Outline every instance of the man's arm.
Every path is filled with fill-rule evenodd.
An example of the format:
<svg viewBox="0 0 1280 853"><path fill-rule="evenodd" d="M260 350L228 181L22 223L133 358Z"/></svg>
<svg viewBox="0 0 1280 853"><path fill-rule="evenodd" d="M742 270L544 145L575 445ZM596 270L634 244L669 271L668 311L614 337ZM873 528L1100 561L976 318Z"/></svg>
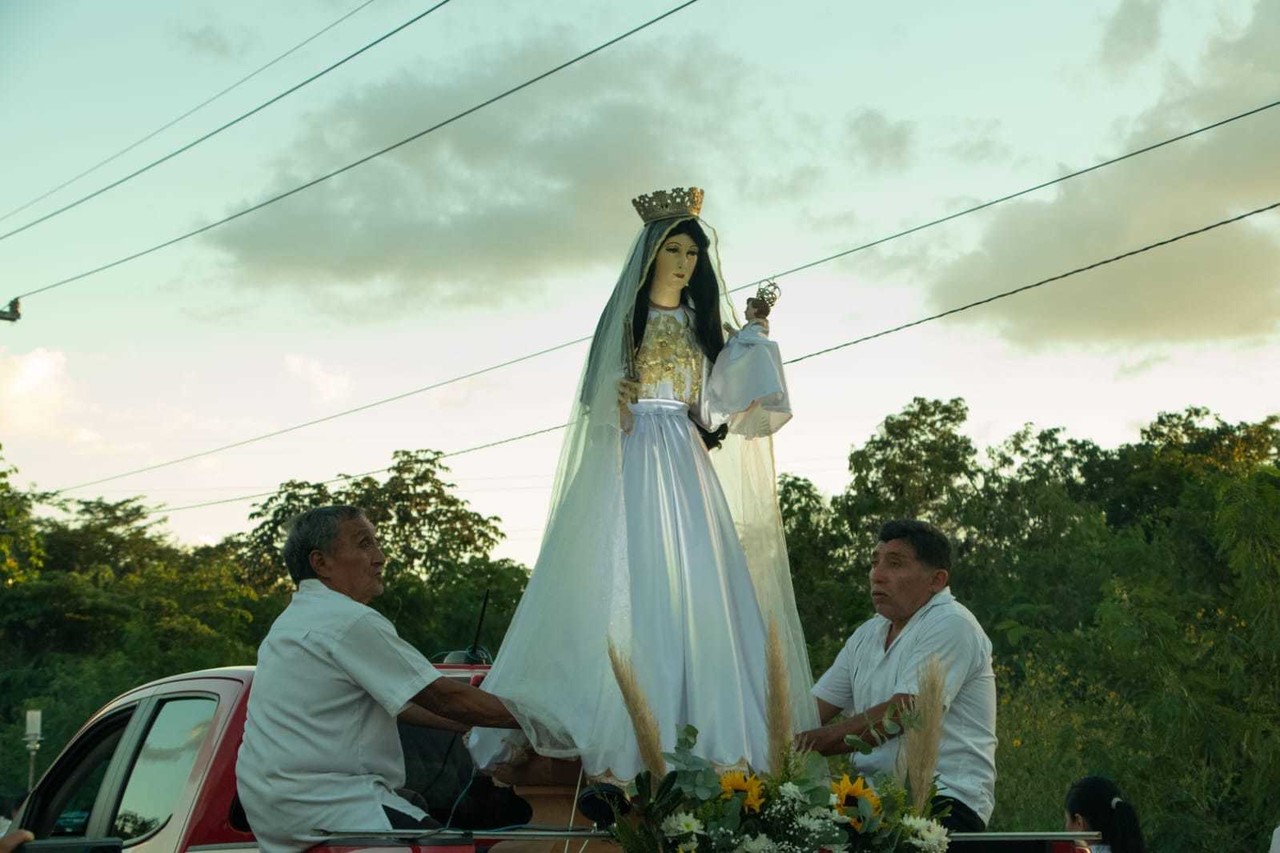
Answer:
<svg viewBox="0 0 1280 853"><path fill-rule="evenodd" d="M913 695L900 693L893 696L888 700L850 717L798 734L795 739L797 749L816 751L823 755L837 755L852 752L855 748L845 743L845 736L852 735L869 742L876 742L896 736L900 731L891 734L883 727L886 720L897 720L914 699ZM839 713L841 708L818 698L820 718L825 724Z"/></svg>
<svg viewBox="0 0 1280 853"><path fill-rule="evenodd" d="M419 705L411 703L398 717L399 722L421 727L443 730L458 733L466 733L470 727L465 724L434 713Z"/></svg>
<svg viewBox="0 0 1280 853"><path fill-rule="evenodd" d="M411 698L411 702L434 714L455 722L478 726L515 729L520 725L496 696L466 684L440 676Z"/></svg>

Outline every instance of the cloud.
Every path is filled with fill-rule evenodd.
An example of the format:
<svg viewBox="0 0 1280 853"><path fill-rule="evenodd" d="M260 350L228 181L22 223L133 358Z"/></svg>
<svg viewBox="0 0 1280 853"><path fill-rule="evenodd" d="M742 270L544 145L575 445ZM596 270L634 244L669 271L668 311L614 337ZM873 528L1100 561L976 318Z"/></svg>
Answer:
<svg viewBox="0 0 1280 853"><path fill-rule="evenodd" d="M650 49L614 49L341 176L215 231L204 239L218 259L215 276L236 288L268 287L300 292L322 311L373 320L415 305L493 306L535 299L553 276L614 267L637 223L627 200L650 189L695 183L716 188L716 205L788 201L817 185L840 164L831 162L834 122L823 139L814 139L804 118L762 106L755 68L699 42L700 67L696 74L680 63L653 64ZM275 171L273 185L252 200L280 192L442 120L564 60L567 35L476 51L454 77L402 75L363 89L315 115ZM862 120L854 143L884 159L901 161L904 129L871 113Z"/></svg>
<svg viewBox="0 0 1280 853"><path fill-rule="evenodd" d="M295 354L287 354L284 359L286 370L290 375L303 381L310 390L315 398L321 402L328 403L339 401L348 397L352 382L350 374L340 370L328 368L318 360Z"/></svg>
<svg viewBox="0 0 1280 853"><path fill-rule="evenodd" d="M849 119L847 125L849 135L854 144L853 156L862 160L865 166L878 170L903 170L910 164L914 150L914 125L908 121L892 121L879 110L863 109Z"/></svg>
<svg viewBox="0 0 1280 853"><path fill-rule="evenodd" d="M1158 46L1161 34L1161 15L1163 0L1121 0L1116 10L1107 21L1100 50L1100 58L1107 67L1114 70L1124 70L1150 56Z"/></svg>
<svg viewBox="0 0 1280 853"><path fill-rule="evenodd" d="M44 432L50 425L61 418L68 402L70 383L66 370L66 356L62 352L40 348L27 353L9 356L0 349L0 431L6 436L34 435Z"/></svg>
<svg viewBox="0 0 1280 853"><path fill-rule="evenodd" d="M1014 161L1016 153L1012 147L1000 139L1001 122L997 120L984 120L962 119L953 134L948 134L954 141L945 146L946 153L969 165L980 165L994 163L1008 163Z"/></svg>
<svg viewBox="0 0 1280 853"><path fill-rule="evenodd" d="M1128 361L1120 364L1115 373L1116 379L1121 380L1136 378L1160 366L1169 362L1170 358L1166 353L1153 353L1132 361Z"/></svg>
<svg viewBox="0 0 1280 853"><path fill-rule="evenodd" d="M988 226L974 249L929 269L929 295L932 308L948 308L1018 285L1073 269L1280 199L1280 117L1272 111L1064 184L1055 197L1007 203L989 212ZM967 321L994 325L1006 339L1033 348L1062 341L1105 345L1216 340L1259 340L1280 331L1280 228L1274 212L963 314ZM1221 118L1272 98L1280 86L1280 70L1274 62L1274 45L1280 42L1280 4L1259 2L1250 26L1237 36L1214 38L1208 45L1194 85L1171 84L1163 98L1143 114L1118 149L1127 150Z"/></svg>
<svg viewBox="0 0 1280 853"><path fill-rule="evenodd" d="M209 57L219 60L233 59L243 54L252 38L251 32L242 28L234 34L211 24L205 24L197 27L175 27L175 36L181 44L195 54Z"/></svg>

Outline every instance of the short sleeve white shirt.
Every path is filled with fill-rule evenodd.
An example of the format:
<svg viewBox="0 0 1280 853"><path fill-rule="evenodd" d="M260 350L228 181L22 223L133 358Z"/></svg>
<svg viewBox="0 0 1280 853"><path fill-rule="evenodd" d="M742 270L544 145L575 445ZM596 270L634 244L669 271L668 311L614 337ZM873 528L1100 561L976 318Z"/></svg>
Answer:
<svg viewBox="0 0 1280 853"><path fill-rule="evenodd" d="M955 599L948 588L937 593L916 612L886 651L885 642L892 622L878 614L857 628L831 666L813 688L813 695L852 714L885 702L897 693L917 694L919 672L931 655L938 654L946 670L945 709L937 770L939 794L954 797L973 809L986 823L994 807L996 731L996 694L990 641L972 613ZM876 747L869 755L855 754L851 758L857 772L869 778L893 772L902 738L892 738Z"/></svg>
<svg viewBox="0 0 1280 853"><path fill-rule="evenodd" d="M316 579L303 580L287 609L276 619L259 649L236 771L241 802L263 853L296 853L324 839L317 831L391 830L383 805L421 819L422 811L394 793L404 782L404 759L395 719L417 693L441 675L416 649L402 640L388 620L373 609L327 587Z"/></svg>

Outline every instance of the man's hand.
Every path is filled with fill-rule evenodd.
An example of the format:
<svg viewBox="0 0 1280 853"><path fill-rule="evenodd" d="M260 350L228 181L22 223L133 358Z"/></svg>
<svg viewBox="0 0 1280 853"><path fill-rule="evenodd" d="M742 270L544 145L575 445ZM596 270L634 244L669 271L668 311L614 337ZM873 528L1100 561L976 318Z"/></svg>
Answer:
<svg viewBox="0 0 1280 853"><path fill-rule="evenodd" d="M464 683L441 676L413 697L411 701L434 714L454 722L486 727L516 729L519 724L499 699L493 695Z"/></svg>
<svg viewBox="0 0 1280 853"><path fill-rule="evenodd" d="M18 830L9 833L0 838L0 853L11 853L24 843L35 840L34 834L26 830Z"/></svg>
<svg viewBox="0 0 1280 853"><path fill-rule="evenodd" d="M799 733L795 736L794 745L797 752L813 751L825 756L843 754L852 750L844 743L845 732L837 731L841 726L837 724Z"/></svg>
<svg viewBox="0 0 1280 853"><path fill-rule="evenodd" d="M879 743L900 734L900 729L890 732L885 729L884 721L900 719L902 711L911 707L915 697L909 694L896 694L888 700L857 714L799 734L795 737L794 744L797 750L811 750L827 756L850 753L856 748L846 743L845 738L851 735L865 742ZM819 699L820 716L824 721L834 716L835 707Z"/></svg>

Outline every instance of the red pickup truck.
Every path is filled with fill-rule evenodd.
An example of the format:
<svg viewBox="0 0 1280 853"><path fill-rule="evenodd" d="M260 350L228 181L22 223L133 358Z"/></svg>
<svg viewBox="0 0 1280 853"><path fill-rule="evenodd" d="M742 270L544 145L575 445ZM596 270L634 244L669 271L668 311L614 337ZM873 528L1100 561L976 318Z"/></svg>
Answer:
<svg viewBox="0 0 1280 853"><path fill-rule="evenodd" d="M235 667L197 672L161 679L128 692L99 710L79 731L37 783L13 824L31 830L38 838L19 849L21 853L120 853L127 847L131 853L254 853L258 848L236 794L235 763L242 736L253 667ZM495 787L487 777L475 774L469 755L455 735L411 726L400 726L406 761L406 787L423 800L419 804L451 828L407 839L404 834L361 832L359 827L332 827L334 841L313 848L309 853L389 853L465 853L486 850L497 841L543 842L600 839L602 832L528 827L530 807L509 789ZM953 835L950 847L955 852L1036 853L1071 849L1065 833L978 833ZM446 677L477 681L487 666L439 665Z"/></svg>
<svg viewBox="0 0 1280 853"><path fill-rule="evenodd" d="M253 667L235 667L191 673L158 680L130 691L105 706L86 723L47 770L26 801L14 824L31 830L38 839L22 848L23 853L55 850L65 853L105 853L125 847L138 853L256 852L257 846L236 795L235 762L242 736ZM494 788L487 778L473 775L468 754L455 735L402 725L401 730L406 756L406 787L418 794L429 811L458 830L486 829L528 821L528 807L507 789ZM463 831L450 831L413 845L415 853L470 851L489 846ZM347 836L313 849L341 853L380 846L406 849L405 839L379 838L369 835L358 839ZM488 667L441 665L445 676L470 680ZM336 831L356 831L360 827L332 827Z"/></svg>

